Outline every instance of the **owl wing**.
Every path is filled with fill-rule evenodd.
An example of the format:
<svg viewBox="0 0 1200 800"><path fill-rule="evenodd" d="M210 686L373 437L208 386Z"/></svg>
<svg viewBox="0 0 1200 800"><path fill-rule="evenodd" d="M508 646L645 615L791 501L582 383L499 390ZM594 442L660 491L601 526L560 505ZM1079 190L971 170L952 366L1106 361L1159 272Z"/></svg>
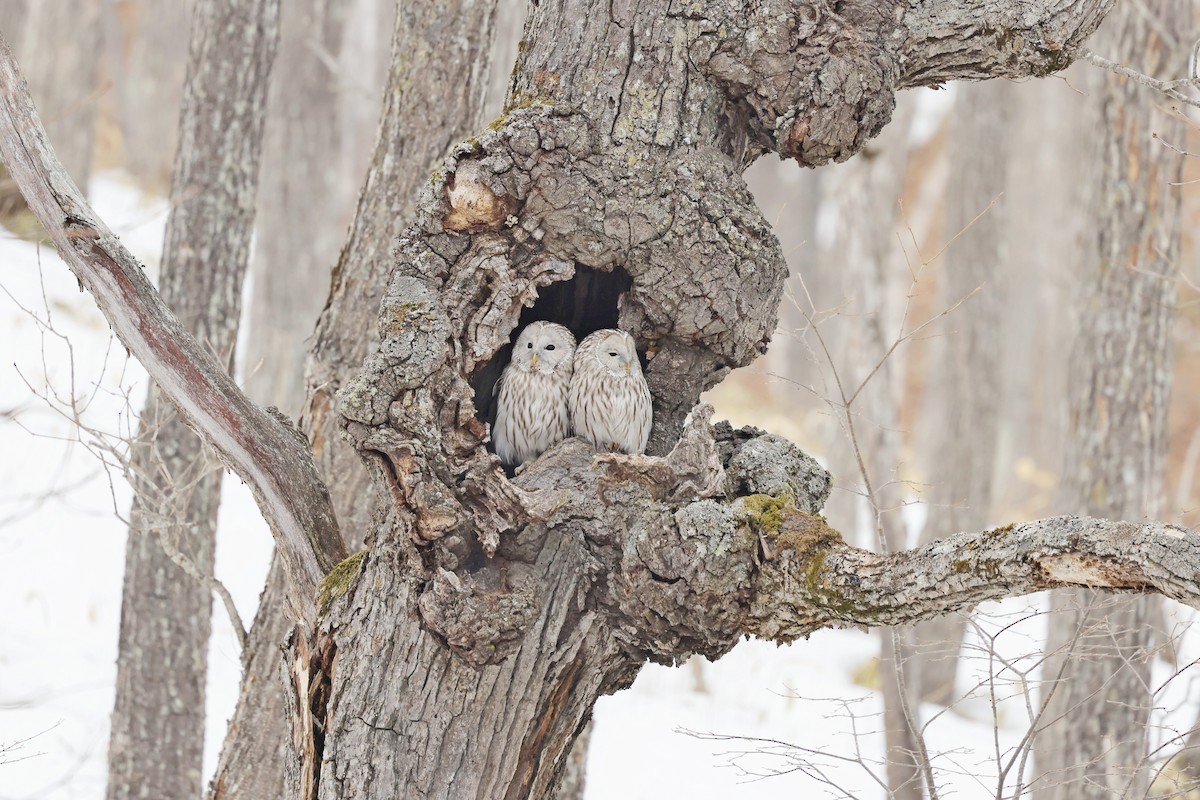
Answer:
<svg viewBox="0 0 1200 800"><path fill-rule="evenodd" d="M644 378L638 384L638 395L635 401L635 407L631 422L633 428L632 432L637 446L636 454L641 454L645 452L652 425L653 414L652 407L652 398Z"/></svg>

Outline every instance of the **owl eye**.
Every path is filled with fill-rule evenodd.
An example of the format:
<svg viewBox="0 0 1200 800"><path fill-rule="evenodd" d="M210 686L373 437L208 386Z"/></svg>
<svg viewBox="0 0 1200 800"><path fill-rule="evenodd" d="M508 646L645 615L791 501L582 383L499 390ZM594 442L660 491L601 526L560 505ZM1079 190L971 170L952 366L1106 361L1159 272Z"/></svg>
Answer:
<svg viewBox="0 0 1200 800"><path fill-rule="evenodd" d="M552 344L548 344L545 349L548 351L552 351L555 350L556 345Z"/></svg>
<svg viewBox="0 0 1200 800"><path fill-rule="evenodd" d="M528 342L530 343L527 343L527 349L532 349L533 345L532 346L532 342Z"/></svg>
<svg viewBox="0 0 1200 800"><path fill-rule="evenodd" d="M607 354L611 357L615 357L614 358L618 356L618 353L614 351L611 351Z"/></svg>

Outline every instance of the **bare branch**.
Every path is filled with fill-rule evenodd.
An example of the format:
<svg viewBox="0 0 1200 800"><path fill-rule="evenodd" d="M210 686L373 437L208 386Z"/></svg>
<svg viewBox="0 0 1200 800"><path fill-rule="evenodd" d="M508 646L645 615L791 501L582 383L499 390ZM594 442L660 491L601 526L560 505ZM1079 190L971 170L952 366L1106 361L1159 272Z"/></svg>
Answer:
<svg viewBox="0 0 1200 800"><path fill-rule="evenodd" d="M61 166L50 147L19 70L5 41L0 37L0 156L33 212L82 285L90 291L121 342L134 354L199 435L211 443L230 467L250 486L274 535L290 579L292 603L299 617L313 619L317 583L346 555L326 488L317 474L306 440L290 425L253 404L209 352L191 337L161 300L138 263L96 215Z"/></svg>
<svg viewBox="0 0 1200 800"><path fill-rule="evenodd" d="M1189 78L1170 81L1164 81L1153 78L1114 61L1099 56L1089 50L1083 50L1080 54L1082 58L1092 64L1122 76L1130 78L1140 84L1161 92L1175 100L1195 108L1200 108L1200 101L1186 93L1188 88L1200 89L1200 78L1193 73Z"/></svg>
<svg viewBox="0 0 1200 800"><path fill-rule="evenodd" d="M1200 537L1192 530L1157 522L1130 523L1071 516L1055 517L974 534L961 534L909 551L881 555L849 546L815 518L785 509L772 559L762 564L757 591L746 624L746 632L776 641L790 641L825 627L906 625L947 613L971 608L981 602L1052 588L1074 586L1157 593L1200 608Z"/></svg>

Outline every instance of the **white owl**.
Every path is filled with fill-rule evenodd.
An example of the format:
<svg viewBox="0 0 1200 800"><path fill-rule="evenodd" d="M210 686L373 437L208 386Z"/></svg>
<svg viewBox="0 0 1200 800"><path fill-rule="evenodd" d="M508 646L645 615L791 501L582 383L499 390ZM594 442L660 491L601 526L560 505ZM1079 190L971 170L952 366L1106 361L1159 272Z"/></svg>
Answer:
<svg viewBox="0 0 1200 800"><path fill-rule="evenodd" d="M634 340L628 333L614 329L602 329L591 334L582 341L575 353L574 372L570 388L569 401L573 432L601 449L621 451L628 454L642 454L646 447L652 424L652 409L651 396L641 368Z"/></svg>
<svg viewBox="0 0 1200 800"><path fill-rule="evenodd" d="M571 332L562 325L537 320L528 325L517 338L510 363L505 369L497 385L498 398L496 419L491 433L495 452L506 466L514 467L535 458L556 443L570 436L570 421L567 398L572 373L575 339Z"/></svg>

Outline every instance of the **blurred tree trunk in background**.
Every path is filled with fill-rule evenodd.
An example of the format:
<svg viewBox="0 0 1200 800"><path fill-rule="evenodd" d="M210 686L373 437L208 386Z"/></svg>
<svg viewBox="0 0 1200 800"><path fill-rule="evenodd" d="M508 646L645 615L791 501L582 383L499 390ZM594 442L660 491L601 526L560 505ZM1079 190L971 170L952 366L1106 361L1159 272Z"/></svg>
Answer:
<svg viewBox="0 0 1200 800"><path fill-rule="evenodd" d="M28 0L0 0L0 31L8 41L10 46L16 54L23 36L25 18L27 11Z"/></svg>
<svg viewBox="0 0 1200 800"><path fill-rule="evenodd" d="M842 311L822 326L822 335L831 346L837 373L825 382L832 403L830 428L840 440L830 448L836 485L848 489L832 494L825 510L832 524L853 536L869 530L864 546L895 551L905 547L906 532L901 510L906 491L898 473L903 460L899 425L905 356L903 348L891 354L872 376L871 372L901 333L905 299L911 277L897 233L904 226L900 205L910 153L910 133L917 96L900 94L891 124L852 161L825 170L823 203L830 204L834 232L821 249L822 273L840 278ZM915 692L918 687L912 667L910 634L891 628L881 630L880 678L885 702L889 790L895 800L921 800L924 787L916 754L920 748L914 729L920 722L907 717L916 713ZM858 521L866 494L869 521ZM851 402L847 410L837 408L843 400Z"/></svg>
<svg viewBox="0 0 1200 800"><path fill-rule="evenodd" d="M1008 200L1005 196L1011 152L1006 122L1012 118L1013 86L1005 81L959 84L950 121L949 148L949 179L945 210L946 239L957 237L937 264L938 311L950 308L973 292L977 293L942 321L927 370L924 413L929 415L917 445L930 491L931 512L921 535L924 543L963 531L984 529L991 521L999 398L997 386L1002 383L1002 312L1009 304L1010 280ZM946 706L953 702L959 652L965 628L963 616L950 615L918 625L914 633L920 661L920 698Z"/></svg>
<svg viewBox="0 0 1200 800"><path fill-rule="evenodd" d="M1161 505L1172 361L1171 342L1180 237L1180 156L1152 137L1152 131L1167 142L1182 142L1187 131L1181 119L1165 111L1162 99L1130 80L1094 69L1085 80L1095 116L1084 119L1084 131L1099 130L1090 204L1082 209L1095 222L1096 242L1087 249L1081 289L1081 316L1072 356L1070 437L1065 469L1064 501L1077 513L1128 519L1156 518ZM1046 718L1055 722L1040 735L1038 800L1072 800L1143 796L1149 784L1146 726L1150 711L1149 652L1157 604L1146 597L1111 601L1088 589L1054 593L1048 653L1075 646L1047 664L1044 691L1054 691ZM1188 19L1192 7L1189 0L1148 0L1145 8L1119 4L1092 41L1096 52L1152 75L1178 75L1186 68L1188 45L1155 21Z"/></svg>
<svg viewBox="0 0 1200 800"><path fill-rule="evenodd" d="M334 503L343 532L369 530L375 490L359 457L339 437L331 402L341 382L360 365L376 335L378 305L392 268L391 245L409 223L414 193L427 179L430 165L479 124L488 68L473 55L491 48L495 3L449 3L420 2L397 4L382 110L374 150L358 199L359 212L333 269L333 288L320 318L306 369L309 397L302 423ZM285 771L292 765L291 739L237 735L246 730L286 731L288 725L285 692L280 677L280 645L294 624L284 591L283 572L275 560L250 635L239 699L208 796L241 800L274 800L282 795ZM368 7L355 13L379 14L384 9ZM284 230L283 235L304 238L301 232Z"/></svg>
<svg viewBox="0 0 1200 800"><path fill-rule="evenodd" d="M344 74L339 61L351 0L291 0L281 20L280 66L270 91L261 185L258 200L258 234L255 240L247 345L242 376L247 393L260 404L276 406L292 419L297 416L302 402L304 357L353 204L353 193L363 165L353 172L344 168L341 154L345 146L339 116L339 93L351 76Z"/></svg>
<svg viewBox="0 0 1200 800"><path fill-rule="evenodd" d="M98 81L102 40L102 0L75 0L69 3L44 0L15 4L9 0L0 10L14 13L12 26L7 15L0 17L0 24L22 66L32 96L53 147L67 172L86 195L90 175L95 138L97 98L101 88Z"/></svg>
<svg viewBox="0 0 1200 800"><path fill-rule="evenodd" d="M817 220L822 198L822 170L804 169L793 163L772 158L762 158L744 173L747 184L777 235L788 263L790 276L780 308L778 334L768 352L768 369L788 383L785 405L797 416L796 424L805 424L814 410L822 420L828 420L828 409L816 395L822 394L820 374L827 366L806 329L813 310L808 301L809 296L819 309L832 308L840 301L841 287L837 274L820 269L817 241Z"/></svg>
<svg viewBox="0 0 1200 800"><path fill-rule="evenodd" d="M1093 222L1077 210L1086 206L1087 188L1094 182L1095 158L1090 156L1088 144L1097 135L1081 122L1093 100L1075 88L1094 67L1082 63L1067 70L1064 81L1030 81L1014 92L1006 134L1012 140L1009 183L1005 198L1009 229L1007 240L1010 302L1003 307L1000 325L1004 346L998 417L994 508L1005 510L998 523L1051 514L1063 509L1054 500L1056 481L1064 459L1069 347L1046 346L1046 342L1069 342L1078 322L1071 310L1078 292L1082 247L1088 246L1095 237L1084 240L1085 228ZM1059 111L1049 116L1044 112L1049 106Z"/></svg>
<svg viewBox="0 0 1200 800"><path fill-rule="evenodd" d="M193 0L115 0L108 13L115 15L114 35L108 44L110 67L121 135L124 167L145 190L164 194L169 186L172 164L178 144L179 109L182 97Z"/></svg>
<svg viewBox="0 0 1200 800"><path fill-rule="evenodd" d="M215 528L222 471L152 383L133 452L134 507L127 546L116 694L109 753L108 799L197 797L201 789L207 651L211 619L211 585ZM279 0L197 0L175 170L159 285L162 297L185 326L231 368L241 305L242 284L249 252L266 95L278 31ZM180 554L190 564L186 571L178 563Z"/></svg>

